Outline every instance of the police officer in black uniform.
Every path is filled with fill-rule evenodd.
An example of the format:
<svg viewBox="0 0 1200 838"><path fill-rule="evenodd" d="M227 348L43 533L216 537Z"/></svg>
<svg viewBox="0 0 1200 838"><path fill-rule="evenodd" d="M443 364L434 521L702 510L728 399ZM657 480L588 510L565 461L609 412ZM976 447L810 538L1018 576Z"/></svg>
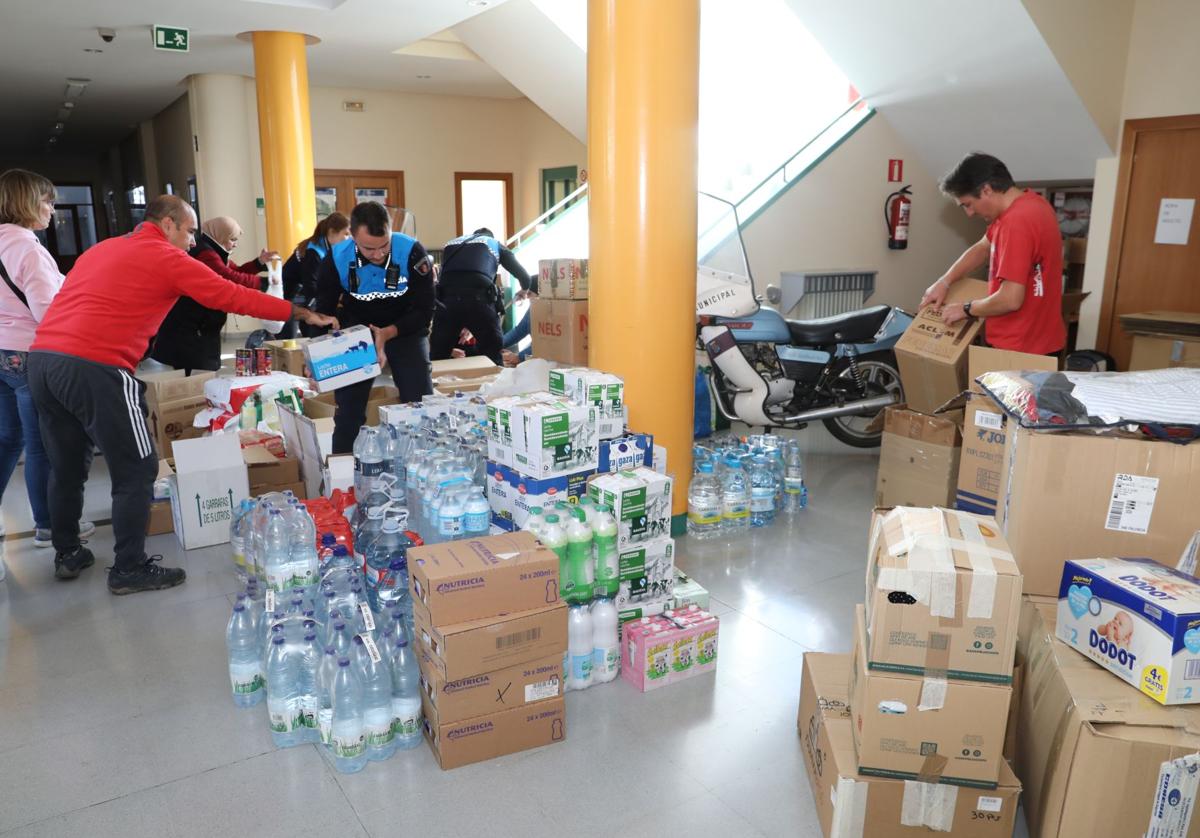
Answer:
<svg viewBox="0 0 1200 838"><path fill-rule="evenodd" d="M350 217L350 237L331 248L329 257L322 262L317 277L316 311L332 313L339 310L341 326L369 325L381 364L386 360L402 402L418 401L432 391L429 351L429 333L435 305L432 262L419 240L391 230L391 220L386 207L376 202L363 202L354 207ZM373 382L369 380L335 390L336 412L332 448L334 454L349 453L359 430L366 420L366 408Z"/></svg>
<svg viewBox="0 0 1200 838"><path fill-rule="evenodd" d="M434 323L432 339L432 359L439 360L449 358L464 327L474 335L480 354L485 355L498 365L502 364L502 334L500 322L503 305L495 281L498 267L502 266L517 279L521 287L518 299L537 292L536 278L532 279L511 251L500 243L488 228L480 228L471 234L454 239L444 246L437 296L440 303Z"/></svg>

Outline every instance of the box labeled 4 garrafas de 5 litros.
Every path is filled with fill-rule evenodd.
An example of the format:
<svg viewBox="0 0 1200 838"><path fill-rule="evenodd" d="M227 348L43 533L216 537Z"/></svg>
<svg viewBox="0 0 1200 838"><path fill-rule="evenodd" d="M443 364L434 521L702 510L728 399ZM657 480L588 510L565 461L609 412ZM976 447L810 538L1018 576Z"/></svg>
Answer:
<svg viewBox="0 0 1200 838"><path fill-rule="evenodd" d="M1058 638L1163 705L1200 703L1200 580L1146 559L1100 558L1066 561L1060 588L1056 631Z"/></svg>

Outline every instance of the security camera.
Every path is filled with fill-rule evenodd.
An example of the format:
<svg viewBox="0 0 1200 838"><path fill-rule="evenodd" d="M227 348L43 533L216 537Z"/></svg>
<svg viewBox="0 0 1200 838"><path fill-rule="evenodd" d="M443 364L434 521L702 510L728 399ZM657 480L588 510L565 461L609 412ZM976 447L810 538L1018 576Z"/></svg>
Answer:
<svg viewBox="0 0 1200 838"><path fill-rule="evenodd" d="M109 43L113 42L116 36L116 32L114 29L101 27L97 30L100 37L105 43Z"/></svg>

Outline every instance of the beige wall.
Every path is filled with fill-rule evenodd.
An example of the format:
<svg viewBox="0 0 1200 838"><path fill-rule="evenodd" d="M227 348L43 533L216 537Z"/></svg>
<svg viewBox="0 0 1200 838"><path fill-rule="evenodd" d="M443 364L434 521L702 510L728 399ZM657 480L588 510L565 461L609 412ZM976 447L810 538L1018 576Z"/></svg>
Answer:
<svg viewBox="0 0 1200 838"><path fill-rule="evenodd" d="M923 170L913 150L905 145L888 123L884 114L877 113L828 157L779 198L743 232L757 292L763 294L768 284L779 284L781 272L809 269L868 269L878 271L872 303L889 303L915 311L922 291L943 272L964 249L985 234L982 223L969 221L938 189L935 175ZM901 185L886 181L888 159L903 158L905 182L913 185L913 201L909 248L901 251L889 251L882 210L886 196Z"/></svg>
<svg viewBox="0 0 1200 838"><path fill-rule="evenodd" d="M153 119L154 156L158 181L151 183L152 170L147 165L147 201L165 191L165 183L172 183L176 194L187 196L187 178L194 176L196 171L193 149L192 126L188 94L184 94Z"/></svg>

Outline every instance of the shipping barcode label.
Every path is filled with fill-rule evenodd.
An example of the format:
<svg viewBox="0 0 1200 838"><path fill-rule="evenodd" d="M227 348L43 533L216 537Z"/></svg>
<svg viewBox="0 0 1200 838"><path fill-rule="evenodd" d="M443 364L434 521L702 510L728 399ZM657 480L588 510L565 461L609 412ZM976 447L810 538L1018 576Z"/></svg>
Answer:
<svg viewBox="0 0 1200 838"><path fill-rule="evenodd" d="M364 645L372 661L378 664L381 660L381 655L377 646L373 638L370 634L360 634Z"/></svg>
<svg viewBox="0 0 1200 838"><path fill-rule="evenodd" d="M997 813L1002 810L1003 802L1002 798L983 796L978 797L976 809L980 811Z"/></svg>
<svg viewBox="0 0 1200 838"><path fill-rule="evenodd" d="M536 627L525 631L497 637L496 640L496 647L498 650L533 642L539 640L541 636L541 627Z"/></svg>
<svg viewBox="0 0 1200 838"><path fill-rule="evenodd" d="M1200 680L1200 660L1193 659L1186 661L1185 667L1184 680Z"/></svg>
<svg viewBox="0 0 1200 838"><path fill-rule="evenodd" d="M363 618L364 627L369 632L373 632L376 626L369 605L366 603L360 603L359 605Z"/></svg>
<svg viewBox="0 0 1200 838"><path fill-rule="evenodd" d="M1161 764L1148 828L1144 838L1185 838L1189 833L1196 802L1197 793L1200 788L1200 754L1191 754Z"/></svg>
<svg viewBox="0 0 1200 838"><path fill-rule="evenodd" d="M995 430L1002 430L1004 425L1004 420L1002 414L979 410L975 415L975 423L977 427Z"/></svg>
<svg viewBox="0 0 1200 838"><path fill-rule="evenodd" d="M560 681L558 677L551 677L550 679L537 683L525 685L525 702L528 703L554 697L560 694Z"/></svg>
<svg viewBox="0 0 1200 838"><path fill-rule="evenodd" d="M272 613L275 611L276 601L274 590L268 589L265 593L265 612Z"/></svg>
<svg viewBox="0 0 1200 838"><path fill-rule="evenodd" d="M1154 505L1159 482L1157 478L1118 473L1114 480L1105 528L1111 530L1140 534L1147 534Z"/></svg>

